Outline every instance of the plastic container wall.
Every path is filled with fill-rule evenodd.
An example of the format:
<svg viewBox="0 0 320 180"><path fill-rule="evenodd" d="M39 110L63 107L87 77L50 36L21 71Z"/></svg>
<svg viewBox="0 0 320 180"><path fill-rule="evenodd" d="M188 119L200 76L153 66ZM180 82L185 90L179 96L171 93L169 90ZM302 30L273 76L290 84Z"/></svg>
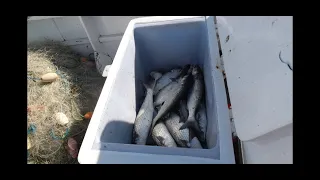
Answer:
<svg viewBox="0 0 320 180"><path fill-rule="evenodd" d="M216 39L214 26L212 18L198 17L182 17L178 18L168 17L162 18L156 17L133 19L129 25L122 40L110 71L111 75L109 76L103 89L80 151L79 158L79 163L92 163L87 157L90 150L100 152L100 158L96 158L98 163L136 163L140 162L159 163L174 163L176 158L178 163L234 163L234 158L231 135L225 91L221 71L216 69L216 58L220 58L218 52L218 48ZM133 125L137 113L144 99L144 95L145 91L142 85L149 73L154 70L169 70L176 67L180 67L187 64L198 64L203 68L205 83L207 115L208 122L207 135L207 143L210 149L167 148L167 147L135 145L131 144ZM115 155L121 153L131 156L135 156L143 154L139 159L129 158L123 158L115 159ZM170 157L170 162L166 161L164 157Z"/></svg>

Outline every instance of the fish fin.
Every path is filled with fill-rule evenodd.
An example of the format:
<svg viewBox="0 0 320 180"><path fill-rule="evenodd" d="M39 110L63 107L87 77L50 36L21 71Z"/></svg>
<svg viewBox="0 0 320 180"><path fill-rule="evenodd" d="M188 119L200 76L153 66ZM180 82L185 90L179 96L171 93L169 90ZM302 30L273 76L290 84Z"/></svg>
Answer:
<svg viewBox="0 0 320 180"><path fill-rule="evenodd" d="M198 124L194 117L189 117L187 121L178 129L181 130L182 130L186 128L191 128L198 132L200 132L200 129Z"/></svg>

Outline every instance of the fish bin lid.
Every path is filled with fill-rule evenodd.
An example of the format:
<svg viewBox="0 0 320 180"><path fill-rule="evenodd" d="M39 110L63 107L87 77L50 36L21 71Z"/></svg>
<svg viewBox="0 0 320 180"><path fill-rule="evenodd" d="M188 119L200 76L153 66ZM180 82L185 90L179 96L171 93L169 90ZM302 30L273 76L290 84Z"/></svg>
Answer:
<svg viewBox="0 0 320 180"><path fill-rule="evenodd" d="M260 19L252 19L246 18L245 21L239 21L239 18L217 16L217 23L223 57L223 61L226 75L236 132L239 138L243 141L251 140L272 131L292 123L293 119L292 97L293 91L292 42L292 17L284 17L280 19L275 23L270 18L270 22L260 23L255 23Z"/></svg>

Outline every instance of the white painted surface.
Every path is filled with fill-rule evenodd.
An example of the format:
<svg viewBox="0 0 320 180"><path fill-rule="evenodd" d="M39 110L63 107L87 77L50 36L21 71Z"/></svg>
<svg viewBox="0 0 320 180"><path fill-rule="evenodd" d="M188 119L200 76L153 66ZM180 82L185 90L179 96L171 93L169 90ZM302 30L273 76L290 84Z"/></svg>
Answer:
<svg viewBox="0 0 320 180"><path fill-rule="evenodd" d="M130 20L142 16L79 16L80 20L89 39L95 52L96 64L97 69L101 73L103 77L107 77L109 68L106 68L107 65L111 65L114 57L116 53L122 37L125 30Z"/></svg>
<svg viewBox="0 0 320 180"><path fill-rule="evenodd" d="M89 56L89 54L94 53L94 49L92 45L97 47L95 51L100 52L99 63L97 67L103 75L104 65L111 64L121 40L124 32L130 20L137 17L142 17L140 16L83 16L92 22L87 22L90 27L88 31L94 42L91 44L85 29L78 16L33 16L28 19L28 42L30 43L48 40L60 41L69 46L83 56Z"/></svg>
<svg viewBox="0 0 320 180"><path fill-rule="evenodd" d="M43 41L47 40L62 41L64 40L56 26L56 25L53 19L43 19L45 20L28 21L27 32L28 42Z"/></svg>
<svg viewBox="0 0 320 180"><path fill-rule="evenodd" d="M56 23L59 30L61 34L65 40L75 40L85 38L87 38L87 35L82 25L78 16L65 16L63 17L55 18L54 20Z"/></svg>
<svg viewBox="0 0 320 180"><path fill-rule="evenodd" d="M284 50L283 57L287 62L291 58L292 50L292 17L221 17L217 17L223 55L224 67L225 67L235 124L237 133L240 139L244 141L253 139L264 134L292 123L292 71L288 68L287 64L282 63L279 58L279 52ZM225 42L228 35L229 41Z"/></svg>
<svg viewBox="0 0 320 180"><path fill-rule="evenodd" d="M217 16L218 28L223 56L223 62L226 73L236 131L238 136L243 142L244 155L245 163L292 163L292 90L292 72L287 64L293 69L292 58L292 17L276 17L264 16L255 17L239 16L235 17L229 16ZM279 56L280 50L282 59L285 63L281 62ZM230 39L226 42L228 34Z"/></svg>
<svg viewBox="0 0 320 180"><path fill-rule="evenodd" d="M245 157L244 163L249 164L293 164L293 145L292 140L293 142L292 129L292 124L291 124L284 127L271 132L265 135L259 137L253 140L243 142L243 153Z"/></svg>
<svg viewBox="0 0 320 180"><path fill-rule="evenodd" d="M90 44L90 42L88 38L82 38L78 39L74 39L62 42L65 44L69 46L74 46L79 45Z"/></svg>
<svg viewBox="0 0 320 180"><path fill-rule="evenodd" d="M106 43L116 41L121 41L123 34L124 33L120 33L118 34L114 34L110 35L102 36L99 37L99 42L104 43Z"/></svg>
<svg viewBox="0 0 320 180"><path fill-rule="evenodd" d="M105 66L108 65L112 64L112 58L109 54L107 49L105 48L104 44L99 41L99 38L101 35L98 29L98 27L102 26L98 21L97 23L97 18L90 16L79 16L79 19L86 33L95 53L94 52L94 56L96 60L96 67L99 73L103 75L105 77L103 74Z"/></svg>
<svg viewBox="0 0 320 180"><path fill-rule="evenodd" d="M28 20L28 21L37 20L51 19L59 17L64 17L62 16L31 16Z"/></svg>
<svg viewBox="0 0 320 180"><path fill-rule="evenodd" d="M41 42L48 40L51 40L61 42L69 46L78 53L82 56L87 57L92 53L93 53L93 49L81 24L78 16L34 16L28 19L28 43Z"/></svg>

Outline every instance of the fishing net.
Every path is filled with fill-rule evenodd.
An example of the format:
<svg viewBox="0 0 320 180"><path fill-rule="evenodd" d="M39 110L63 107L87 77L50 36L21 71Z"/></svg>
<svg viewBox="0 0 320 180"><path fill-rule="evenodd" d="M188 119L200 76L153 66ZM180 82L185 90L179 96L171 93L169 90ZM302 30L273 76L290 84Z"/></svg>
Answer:
<svg viewBox="0 0 320 180"><path fill-rule="evenodd" d="M30 141L31 147L28 151L28 161L31 163L42 163L46 164L59 163L78 163L76 159L71 157L65 148L67 138L71 137L75 138L78 143L79 148L83 139L89 120L83 120L83 116L86 112L93 111L105 80L96 70L94 61L90 61L90 57L82 58L76 54L68 47L58 43L50 43L46 42L41 44L28 45L28 65L27 101L28 108L27 121L27 128L28 136ZM53 72L59 75L58 79L51 83L45 83L41 82L40 77L44 74ZM65 114L69 120L69 123L65 125L60 125L57 121L54 115L59 112Z"/></svg>

